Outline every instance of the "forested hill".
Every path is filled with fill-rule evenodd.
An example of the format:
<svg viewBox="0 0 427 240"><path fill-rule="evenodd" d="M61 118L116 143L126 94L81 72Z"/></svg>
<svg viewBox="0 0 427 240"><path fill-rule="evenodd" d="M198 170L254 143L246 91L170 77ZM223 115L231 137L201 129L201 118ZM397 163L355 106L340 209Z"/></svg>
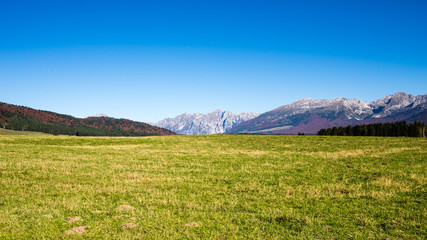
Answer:
<svg viewBox="0 0 427 240"><path fill-rule="evenodd" d="M137 122L125 119L118 119L107 117L76 118L72 116L47 111L37 110L31 108L4 103L0 102L0 127L7 129L23 131L34 131L62 135L97 136L137 136L160 135L175 135L175 133L166 129L154 126L141 122Z"/></svg>

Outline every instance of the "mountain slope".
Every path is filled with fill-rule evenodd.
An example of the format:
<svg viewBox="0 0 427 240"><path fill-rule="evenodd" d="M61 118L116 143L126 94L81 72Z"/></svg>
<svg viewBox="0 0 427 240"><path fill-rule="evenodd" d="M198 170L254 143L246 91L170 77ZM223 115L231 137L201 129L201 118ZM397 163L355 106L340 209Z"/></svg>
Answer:
<svg viewBox="0 0 427 240"><path fill-rule="evenodd" d="M349 125L386 122L401 121L405 120L409 122L418 121L427 122L427 113L426 109L427 101L427 95L414 96L406 93L397 93L393 95L388 95L378 100L371 102L367 102L357 99L348 99L340 97L330 100L303 99L288 105L284 105L248 121L243 122L226 133L255 133L278 134L295 134L299 132L314 134L322 128L328 128L336 126L345 126Z"/></svg>
<svg viewBox="0 0 427 240"><path fill-rule="evenodd" d="M228 111L216 110L215 111L207 114L202 114L198 113L192 114L185 113L178 116L174 118L168 118L155 123L156 126L162 127L170 130L175 132L179 134L194 135L203 134L220 134L225 132L230 129L234 126L240 123L253 118L260 114L254 113L244 113L234 114Z"/></svg>
<svg viewBox="0 0 427 240"><path fill-rule="evenodd" d="M176 134L168 130L144 123L124 119L118 119L107 117L99 117L77 118L67 115L47 111L37 110L26 107L3 103L0 102L0 127L5 129L35 131L56 134L90 136L136 136L159 135L171 135Z"/></svg>

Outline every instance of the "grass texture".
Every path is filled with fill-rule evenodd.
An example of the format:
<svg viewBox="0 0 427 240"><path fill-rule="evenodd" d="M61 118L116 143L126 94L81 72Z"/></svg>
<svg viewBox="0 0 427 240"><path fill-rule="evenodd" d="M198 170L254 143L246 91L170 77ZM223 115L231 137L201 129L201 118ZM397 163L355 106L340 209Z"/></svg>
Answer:
<svg viewBox="0 0 427 240"><path fill-rule="evenodd" d="M6 129L0 128L0 135L35 135L51 136L51 134L44 133L40 132L28 131L17 131Z"/></svg>
<svg viewBox="0 0 427 240"><path fill-rule="evenodd" d="M0 136L0 239L388 239L426 239L427 192L426 181L427 140L420 138L294 136L230 135L139 137L129 138L113 137L18 136Z"/></svg>

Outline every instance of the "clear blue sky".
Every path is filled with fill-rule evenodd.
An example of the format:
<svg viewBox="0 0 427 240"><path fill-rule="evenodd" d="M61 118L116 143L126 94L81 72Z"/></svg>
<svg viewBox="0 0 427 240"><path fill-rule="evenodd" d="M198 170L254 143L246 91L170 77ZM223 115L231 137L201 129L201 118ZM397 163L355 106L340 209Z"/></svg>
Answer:
<svg viewBox="0 0 427 240"><path fill-rule="evenodd" d="M82 0L26 1L0 1L0 101L82 117L99 113L146 122L153 122L187 112L210 112L218 108L235 112L264 112L303 98L331 99L340 96L371 101L401 91L416 95L427 93L427 1L402 0L336 1L284 1L252 0L238 1L184 1L142 1L94 1Z"/></svg>

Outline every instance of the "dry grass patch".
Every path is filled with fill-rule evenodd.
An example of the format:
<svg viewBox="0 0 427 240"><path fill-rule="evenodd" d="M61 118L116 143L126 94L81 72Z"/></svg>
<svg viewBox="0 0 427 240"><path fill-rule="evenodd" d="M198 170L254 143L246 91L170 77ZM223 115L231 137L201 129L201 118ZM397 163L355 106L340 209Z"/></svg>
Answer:
<svg viewBox="0 0 427 240"><path fill-rule="evenodd" d="M82 221L84 220L77 216L75 217L68 217L67 220L68 223L72 223L80 221Z"/></svg>
<svg viewBox="0 0 427 240"><path fill-rule="evenodd" d="M415 151L413 150L423 151L424 153L427 152L419 147L397 147L399 148L394 147L393 148L389 148L381 149L381 151L376 151L376 152L371 154L372 158L373 157L379 158L385 155L392 154L401 153L405 151Z"/></svg>
<svg viewBox="0 0 427 240"><path fill-rule="evenodd" d="M129 205L119 205L117 208L117 210L122 211L130 211L135 209L135 208Z"/></svg>
<svg viewBox="0 0 427 240"><path fill-rule="evenodd" d="M122 225L123 230L124 229L128 229L137 227L138 226L134 223L126 223Z"/></svg>
<svg viewBox="0 0 427 240"><path fill-rule="evenodd" d="M327 152L323 151L315 152L306 152L302 153L304 154L311 157L321 157L322 159L333 160L341 159L345 158L354 157L358 157L364 155L368 152L370 152L370 150L363 150L357 149L359 150L345 150L334 152Z"/></svg>
<svg viewBox="0 0 427 240"><path fill-rule="evenodd" d="M87 230L88 226L82 226L78 227L75 227L69 230L65 231L66 236L67 235L76 234L82 234L86 232L87 232Z"/></svg>
<svg viewBox="0 0 427 240"><path fill-rule="evenodd" d="M184 226L189 227L200 227L200 224L199 224L195 222L191 222L184 224Z"/></svg>
<svg viewBox="0 0 427 240"><path fill-rule="evenodd" d="M94 210L96 211L92 211L92 213L97 214L105 214L110 212L108 211Z"/></svg>

